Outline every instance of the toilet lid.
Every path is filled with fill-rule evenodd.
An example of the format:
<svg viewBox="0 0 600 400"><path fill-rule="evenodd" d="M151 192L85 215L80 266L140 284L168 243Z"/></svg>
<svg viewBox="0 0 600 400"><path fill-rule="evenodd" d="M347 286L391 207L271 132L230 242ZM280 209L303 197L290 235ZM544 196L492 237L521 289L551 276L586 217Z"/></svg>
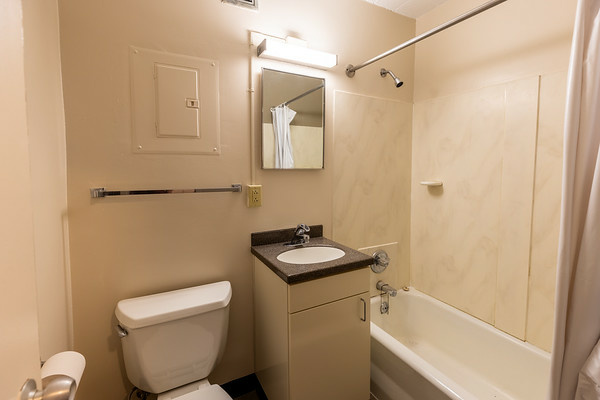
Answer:
<svg viewBox="0 0 600 400"><path fill-rule="evenodd" d="M212 385L203 387L198 390L184 395L173 400L233 400L219 385L214 384Z"/></svg>

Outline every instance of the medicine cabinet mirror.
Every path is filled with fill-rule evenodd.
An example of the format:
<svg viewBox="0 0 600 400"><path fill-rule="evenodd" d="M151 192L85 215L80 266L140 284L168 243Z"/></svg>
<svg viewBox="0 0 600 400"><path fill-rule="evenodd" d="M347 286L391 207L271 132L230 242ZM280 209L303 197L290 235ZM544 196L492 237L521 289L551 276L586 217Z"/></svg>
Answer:
<svg viewBox="0 0 600 400"><path fill-rule="evenodd" d="M262 69L262 169L323 169L325 79L266 69Z"/></svg>

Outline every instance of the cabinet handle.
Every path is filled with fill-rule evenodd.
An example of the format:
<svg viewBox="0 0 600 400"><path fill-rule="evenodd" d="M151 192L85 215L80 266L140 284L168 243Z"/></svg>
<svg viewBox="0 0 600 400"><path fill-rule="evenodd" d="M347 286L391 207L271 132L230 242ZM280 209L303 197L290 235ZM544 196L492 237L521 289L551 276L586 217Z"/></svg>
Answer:
<svg viewBox="0 0 600 400"><path fill-rule="evenodd" d="M366 321L367 314L366 301L362 298L360 298L360 299L363 304L363 317L360 318L361 321Z"/></svg>

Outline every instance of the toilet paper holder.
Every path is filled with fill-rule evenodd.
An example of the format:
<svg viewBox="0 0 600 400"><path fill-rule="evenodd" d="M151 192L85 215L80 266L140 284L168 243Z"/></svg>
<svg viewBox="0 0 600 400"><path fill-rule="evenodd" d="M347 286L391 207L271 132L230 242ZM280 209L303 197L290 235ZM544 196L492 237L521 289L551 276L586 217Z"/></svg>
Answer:
<svg viewBox="0 0 600 400"><path fill-rule="evenodd" d="M75 397L76 388L77 384L74 378L64 375L51 375L42 379L42 390L37 390L37 385L35 379L28 379L19 392L18 400L73 400Z"/></svg>

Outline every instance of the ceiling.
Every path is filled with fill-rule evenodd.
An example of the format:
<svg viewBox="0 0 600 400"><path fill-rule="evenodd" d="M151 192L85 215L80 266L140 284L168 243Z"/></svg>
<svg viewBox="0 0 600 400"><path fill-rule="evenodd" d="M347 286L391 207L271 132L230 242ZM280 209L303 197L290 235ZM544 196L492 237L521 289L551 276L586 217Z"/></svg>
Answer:
<svg viewBox="0 0 600 400"><path fill-rule="evenodd" d="M447 0L363 0L370 3L387 9L402 15L413 18L417 18L446 1Z"/></svg>

